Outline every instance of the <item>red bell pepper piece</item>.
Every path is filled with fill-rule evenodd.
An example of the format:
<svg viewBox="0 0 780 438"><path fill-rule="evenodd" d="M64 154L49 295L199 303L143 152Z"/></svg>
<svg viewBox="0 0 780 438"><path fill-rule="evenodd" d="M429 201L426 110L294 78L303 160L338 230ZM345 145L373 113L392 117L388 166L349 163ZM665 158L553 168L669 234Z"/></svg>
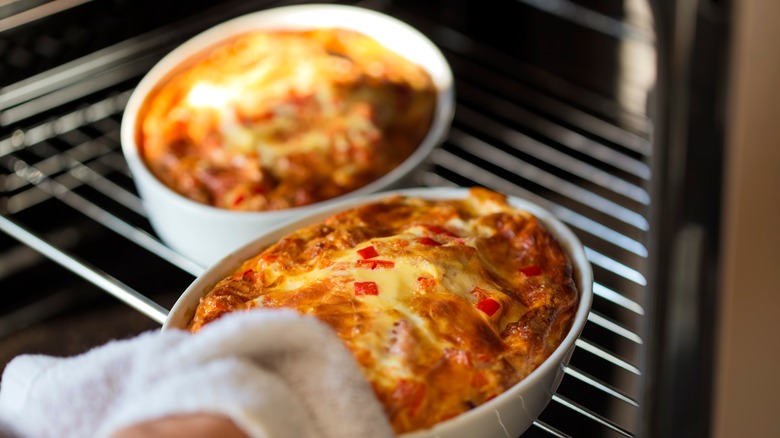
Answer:
<svg viewBox="0 0 780 438"><path fill-rule="evenodd" d="M373 270L377 268L392 268L396 265L393 261L387 260L368 260L365 259L361 260L357 260L356 263L358 267L367 268Z"/></svg>
<svg viewBox="0 0 780 438"><path fill-rule="evenodd" d="M377 257L379 254L374 247L375 246L368 246L357 251L358 254L364 259L370 259L374 257Z"/></svg>
<svg viewBox="0 0 780 438"><path fill-rule="evenodd" d="M443 244L429 237L423 237L421 238L416 239L416 241L424 245L431 246L440 246Z"/></svg>
<svg viewBox="0 0 780 438"><path fill-rule="evenodd" d="M542 271L539 265L533 265L531 266L525 267L520 269L520 270L524 275L529 276L535 276L540 275Z"/></svg>
<svg viewBox="0 0 780 438"><path fill-rule="evenodd" d="M483 312L489 317L493 316L500 308L500 303L495 300L491 298L486 298L476 304L476 308Z"/></svg>
<svg viewBox="0 0 780 438"><path fill-rule="evenodd" d="M354 284L354 291L356 296L363 295L378 295L378 287L376 283L370 281L364 282L360 282L356 281Z"/></svg>

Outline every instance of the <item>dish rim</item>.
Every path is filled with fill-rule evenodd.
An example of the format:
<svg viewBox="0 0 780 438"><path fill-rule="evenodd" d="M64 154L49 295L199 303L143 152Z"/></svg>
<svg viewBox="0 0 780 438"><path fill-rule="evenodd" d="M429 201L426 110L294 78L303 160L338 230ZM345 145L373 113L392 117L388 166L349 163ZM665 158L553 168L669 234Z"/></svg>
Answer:
<svg viewBox="0 0 780 438"><path fill-rule="evenodd" d="M140 178L167 201L186 211L217 220L227 217L250 221L259 218L266 220L281 219L306 212L313 208L331 205L341 200L373 193L387 188L405 177L426 160L432 151L446 136L454 116L455 106L455 94L452 70L440 49L416 28L392 16L366 8L347 5L310 4L276 7L253 12L222 22L192 37L167 54L150 69L132 92L124 111L120 129L120 141L122 150L134 179ZM436 105L430 127L412 154L392 170L366 185L336 197L305 205L278 210L244 211L227 209L197 202L175 191L163 183L151 172L141 155L137 137L139 117L149 96L171 76L184 69L195 58L238 35L255 30L284 29L306 29L336 27L360 31L386 45L388 37L380 38L370 32L370 25L392 28L400 32L402 37L416 44L415 49L425 53L431 65L436 67L436 72L421 65L432 77L436 91ZM317 23L325 17L340 24L327 24ZM410 59L409 54L399 53L403 58Z"/></svg>
<svg viewBox="0 0 780 438"><path fill-rule="evenodd" d="M496 397L455 417L441 422L428 429L402 434L402 438L418 438L434 436L439 433L445 434L473 421L501 404L511 403L512 399L542 385L549 374L558 372L555 368L568 365L568 356L586 323L593 299L593 273L582 243L572 230L548 210L529 200L515 196L506 195L510 205L527 211L536 216L556 239L570 258L579 295L575 316L569 331L555 350L535 369L526 377ZM318 209L302 217L286 222L266 231L250 242L240 247L209 268L184 291L171 309L162 329L186 329L186 325L174 325L174 319L178 316L187 315L185 321L190 320L199 301L216 283L237 269L241 263L289 233L304 226L314 224L335 213L382 199L394 195L398 195L431 199L461 199L468 195L469 189L464 187L443 187L427 188L418 187L379 192L355 198L345 199L332 205Z"/></svg>

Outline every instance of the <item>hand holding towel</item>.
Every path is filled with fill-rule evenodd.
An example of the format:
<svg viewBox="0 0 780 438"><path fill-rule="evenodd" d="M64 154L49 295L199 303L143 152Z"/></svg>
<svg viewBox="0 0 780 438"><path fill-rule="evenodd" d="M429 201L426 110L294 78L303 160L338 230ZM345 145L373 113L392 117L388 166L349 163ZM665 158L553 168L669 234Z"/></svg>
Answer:
<svg viewBox="0 0 780 438"><path fill-rule="evenodd" d="M226 415L251 437L390 438L394 435L382 408L349 351L329 328L312 317L302 316L291 310L254 310L229 314L209 324L196 334L175 330L145 333L132 339L112 342L76 357L60 358L37 355L18 356L6 367L0 387L0 415L25 437L105 437L126 426L168 416L203 412Z"/></svg>

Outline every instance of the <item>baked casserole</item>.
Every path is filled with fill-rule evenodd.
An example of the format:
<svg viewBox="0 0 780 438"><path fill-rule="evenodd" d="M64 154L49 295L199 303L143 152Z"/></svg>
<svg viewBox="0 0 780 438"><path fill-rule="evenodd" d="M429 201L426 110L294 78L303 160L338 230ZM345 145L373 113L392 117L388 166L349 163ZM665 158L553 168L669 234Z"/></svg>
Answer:
<svg viewBox="0 0 780 438"><path fill-rule="evenodd" d="M571 262L559 244L534 215L510 206L503 195L484 189L471 189L468 198L436 201L398 195L336 214L319 223L293 232L251 258L202 297L188 328L194 332L227 312L259 308L290 307L328 323L351 350L384 407L397 434L427 428L488 401L528 375L556 349L570 329L579 299Z"/></svg>
<svg viewBox="0 0 780 438"><path fill-rule="evenodd" d="M411 155L429 130L434 116L437 91L429 74L421 67L394 53L366 35L347 29L328 28L311 30L270 30L245 33L213 48L204 56L190 61L149 95L141 112L136 135L143 161L156 177L173 190L195 201L225 209L257 211L276 210L311 204L353 191L385 175Z"/></svg>

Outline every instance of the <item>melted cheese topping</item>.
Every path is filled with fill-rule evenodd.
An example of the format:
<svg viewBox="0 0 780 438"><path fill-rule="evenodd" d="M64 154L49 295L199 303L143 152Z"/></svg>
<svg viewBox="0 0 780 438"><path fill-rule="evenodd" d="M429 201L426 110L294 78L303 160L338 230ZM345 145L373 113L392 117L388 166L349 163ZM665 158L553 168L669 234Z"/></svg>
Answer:
<svg viewBox="0 0 780 438"><path fill-rule="evenodd" d="M140 122L139 142L144 159L154 174L169 187L194 200L224 208L242 210L268 210L303 205L337 196L360 187L390 171L410 155L425 135L433 117L436 91L427 72L362 34L340 29L323 29L297 32L287 31L249 33L216 47L206 56L176 74L149 98Z"/></svg>
<svg viewBox="0 0 780 438"><path fill-rule="evenodd" d="M190 327L193 332L228 311L256 308L291 307L318 318L331 326L355 355L398 433L425 428L477 406L515 384L540 364L559 344L570 327L577 301L571 265L565 253L533 215L511 208L500 194L474 188L465 200L430 201L421 199L396 197L342 213L289 235L245 263L233 275L220 282L202 300Z"/></svg>

